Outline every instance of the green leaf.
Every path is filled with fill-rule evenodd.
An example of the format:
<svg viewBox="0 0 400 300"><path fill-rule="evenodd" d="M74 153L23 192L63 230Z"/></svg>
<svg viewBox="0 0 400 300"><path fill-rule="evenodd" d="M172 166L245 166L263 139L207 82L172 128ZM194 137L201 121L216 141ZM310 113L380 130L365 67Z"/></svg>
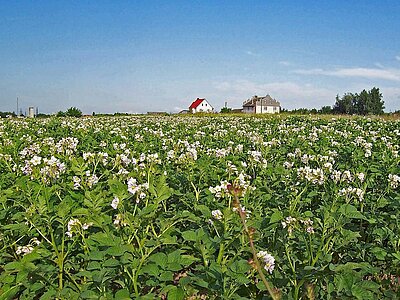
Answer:
<svg viewBox="0 0 400 300"><path fill-rule="evenodd" d="M197 233L195 231L191 231L191 230L189 231L185 231L181 233L184 240L189 241L197 241Z"/></svg>
<svg viewBox="0 0 400 300"><path fill-rule="evenodd" d="M0 300L9 300L14 299L14 297L19 291L21 287L21 284L19 284L17 285L12 287L3 292L0 296Z"/></svg>
<svg viewBox="0 0 400 300"><path fill-rule="evenodd" d="M364 280L364 281L357 282L356 285L364 289L369 290L373 292L379 292L381 285L373 281L368 281Z"/></svg>
<svg viewBox="0 0 400 300"><path fill-rule="evenodd" d="M149 217L153 216L155 212L157 209L157 205L155 204L150 204L146 207L145 207L140 211L139 216L148 218Z"/></svg>
<svg viewBox="0 0 400 300"><path fill-rule="evenodd" d="M17 262L11 262L5 265L4 268L5 270L10 271L18 271L22 269L23 268L23 264L21 262L15 261Z"/></svg>
<svg viewBox="0 0 400 300"><path fill-rule="evenodd" d="M183 290L181 288L174 286L168 293L168 300L183 300L185 295Z"/></svg>
<svg viewBox="0 0 400 300"><path fill-rule="evenodd" d="M319 194L318 193L318 192L314 190L310 192L307 196L309 198L311 198Z"/></svg>
<svg viewBox="0 0 400 300"><path fill-rule="evenodd" d="M344 264L340 264L336 265L330 264L329 269L335 272L340 272L344 271L348 272L350 270L362 270L367 271L373 273L376 271L376 268L372 267L370 264L365 262L359 263L347 262L349 263Z"/></svg>
<svg viewBox="0 0 400 300"><path fill-rule="evenodd" d="M276 223L283 219L283 215L280 211L276 211L271 215L269 223L272 224L272 223Z"/></svg>
<svg viewBox="0 0 400 300"><path fill-rule="evenodd" d="M367 290L363 287L362 286L354 285L351 290L353 296L360 300L374 300L374 294Z"/></svg>
<svg viewBox="0 0 400 300"><path fill-rule="evenodd" d="M126 250L125 248L119 245L118 246L114 246L110 248L106 251L107 253L108 254L112 256L122 256Z"/></svg>
<svg viewBox="0 0 400 300"><path fill-rule="evenodd" d="M373 247L371 250L371 251L375 256L378 260L385 260L386 256L387 256L387 252L382 248L378 247Z"/></svg>
<svg viewBox="0 0 400 300"><path fill-rule="evenodd" d="M72 213L73 216L89 216L90 214L89 210L85 208L79 208L75 210Z"/></svg>
<svg viewBox="0 0 400 300"><path fill-rule="evenodd" d="M99 245L100 246L113 246L120 243L120 239L119 238L115 238L111 235L109 235L105 233L100 232L91 235L88 240L92 240L96 241Z"/></svg>
<svg viewBox="0 0 400 300"><path fill-rule="evenodd" d="M25 283L26 279L27 280L29 273L30 272L26 270L22 270L17 273L16 280L17 283Z"/></svg>
<svg viewBox="0 0 400 300"><path fill-rule="evenodd" d="M55 295L56 297L56 290L50 287L49 288L41 297L40 300L52 300L56 298Z"/></svg>
<svg viewBox="0 0 400 300"><path fill-rule="evenodd" d="M196 204L195 209L200 211L202 215L206 218L210 218L211 216L211 212L208 206L204 205L197 205Z"/></svg>
<svg viewBox="0 0 400 300"><path fill-rule="evenodd" d="M99 299L99 295L94 292L95 291L90 290L87 290L83 291L80 295L80 297L83 299Z"/></svg>
<svg viewBox="0 0 400 300"><path fill-rule="evenodd" d="M243 274L247 272L247 271L251 269L251 267L248 262L249 261L245 260L241 259L243 260L236 261L229 266L230 270L234 272L235 273Z"/></svg>
<svg viewBox="0 0 400 300"><path fill-rule="evenodd" d="M339 292L343 290L347 291L351 291L351 288L355 279L352 273L348 272L350 273L344 273L337 276L335 276L335 280L337 283L337 288Z"/></svg>
<svg viewBox="0 0 400 300"><path fill-rule="evenodd" d="M172 281L173 279L173 272L169 271L165 271L160 274L159 279L161 281Z"/></svg>
<svg viewBox="0 0 400 300"><path fill-rule="evenodd" d="M111 259L107 259L103 264L103 267L116 267L120 265L120 262L117 260L113 258L109 258Z"/></svg>
<svg viewBox="0 0 400 300"><path fill-rule="evenodd" d="M199 261L200 259L190 255L182 255L181 258L181 262L180 260L181 265L186 267L190 265L194 262Z"/></svg>
<svg viewBox="0 0 400 300"><path fill-rule="evenodd" d="M175 262L171 262L173 263L168 263L166 269L172 271L179 271L183 268L182 267L179 263Z"/></svg>
<svg viewBox="0 0 400 300"><path fill-rule="evenodd" d="M106 252L104 251L91 251L89 254L89 259L92 260L100 261L104 259L105 258Z"/></svg>
<svg viewBox="0 0 400 300"><path fill-rule="evenodd" d="M267 289L263 281L261 280L259 280L259 281L256 285L259 290L262 291L266 291Z"/></svg>
<svg viewBox="0 0 400 300"><path fill-rule="evenodd" d="M174 262L179 263L181 258L181 250L176 250L170 253L168 253L167 257L168 263L172 263Z"/></svg>
<svg viewBox="0 0 400 300"><path fill-rule="evenodd" d="M149 257L149 261L154 262L159 266L162 268L164 268L167 264L167 255L163 253L159 252L154 254Z"/></svg>
<svg viewBox="0 0 400 300"><path fill-rule="evenodd" d="M145 274L148 274L154 276L158 276L160 273L161 272L157 264L151 263L142 267L141 272Z"/></svg>
<svg viewBox="0 0 400 300"><path fill-rule="evenodd" d="M57 215L61 217L62 218L66 217L69 214L72 207L72 202L71 204L70 198L65 198L59 205L58 203L57 210Z"/></svg>
<svg viewBox="0 0 400 300"><path fill-rule="evenodd" d="M128 300L133 299L130 296L129 290L127 289L120 289L122 290L118 290L115 294L115 295L114 299L117 300Z"/></svg>
<svg viewBox="0 0 400 300"><path fill-rule="evenodd" d="M339 212L343 214L345 216L352 219L362 219L367 220L367 219L362 213L357 210L357 208L352 205L348 204L344 204L339 208Z"/></svg>
<svg viewBox="0 0 400 300"><path fill-rule="evenodd" d="M101 264L97 261L93 261L89 262L87 267L85 268L90 271L93 270L101 270L102 268Z"/></svg>

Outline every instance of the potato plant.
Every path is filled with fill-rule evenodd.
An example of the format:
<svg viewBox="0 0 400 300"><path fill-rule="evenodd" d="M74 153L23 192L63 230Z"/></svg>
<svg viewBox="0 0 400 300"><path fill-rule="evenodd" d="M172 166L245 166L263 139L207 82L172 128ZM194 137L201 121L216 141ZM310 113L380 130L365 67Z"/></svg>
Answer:
<svg viewBox="0 0 400 300"><path fill-rule="evenodd" d="M0 299L307 299L392 299L400 297L400 229L398 217L400 210L400 122L365 118L257 117L137 117L67 118L0 120Z"/></svg>

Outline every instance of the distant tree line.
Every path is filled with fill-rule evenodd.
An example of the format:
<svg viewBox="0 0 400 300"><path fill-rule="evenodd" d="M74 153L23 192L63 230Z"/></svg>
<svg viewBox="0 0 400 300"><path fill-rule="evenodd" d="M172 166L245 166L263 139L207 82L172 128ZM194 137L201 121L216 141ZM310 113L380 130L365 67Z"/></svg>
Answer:
<svg viewBox="0 0 400 300"><path fill-rule="evenodd" d="M360 93L345 93L342 97L336 96L336 101L333 107L329 106L324 106L320 109L313 108L313 109L302 108L291 110L283 109L280 111L293 114L331 114L368 115L370 114L379 115L384 113L384 102L382 99L382 95L379 90L380 89L375 87L368 91L364 90Z"/></svg>
<svg viewBox="0 0 400 300"><path fill-rule="evenodd" d="M336 102L333 108L333 113L346 114L355 114L362 115L373 114L378 115L384 113L384 102L382 99L382 95L379 90L380 89L375 87L368 91L364 90L358 94L349 93L345 94L340 98L337 94L336 98Z"/></svg>
<svg viewBox="0 0 400 300"><path fill-rule="evenodd" d="M56 115L58 117L81 117L82 115L82 111L79 109L75 107L71 107L64 112L63 111L59 111Z"/></svg>
<svg viewBox="0 0 400 300"><path fill-rule="evenodd" d="M0 112L0 117L3 118L10 117L10 116L14 117L16 116L15 112Z"/></svg>

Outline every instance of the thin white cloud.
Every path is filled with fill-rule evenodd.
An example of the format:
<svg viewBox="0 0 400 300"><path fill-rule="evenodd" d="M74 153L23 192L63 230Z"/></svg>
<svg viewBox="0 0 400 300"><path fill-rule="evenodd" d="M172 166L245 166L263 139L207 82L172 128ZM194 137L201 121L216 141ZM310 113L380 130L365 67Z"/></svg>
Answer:
<svg viewBox="0 0 400 300"><path fill-rule="evenodd" d="M399 61L400 61L400 56L395 56L395 59Z"/></svg>
<svg viewBox="0 0 400 300"><path fill-rule="evenodd" d="M285 66L290 66L293 64L288 61L280 61L279 64Z"/></svg>
<svg viewBox="0 0 400 300"><path fill-rule="evenodd" d="M400 69L365 68L358 67L354 68L341 68L333 70L327 70L316 68L318 69L309 69L297 70L291 71L296 74L307 75L320 75L340 77L346 78L347 77L353 77L373 79L377 79L395 81L400 81Z"/></svg>
<svg viewBox="0 0 400 300"><path fill-rule="evenodd" d="M250 56L259 57L260 55L249 50L248 49L245 53Z"/></svg>
<svg viewBox="0 0 400 300"><path fill-rule="evenodd" d="M400 88L398 87L383 87L379 89L383 96L384 103L386 110L391 111L400 110Z"/></svg>

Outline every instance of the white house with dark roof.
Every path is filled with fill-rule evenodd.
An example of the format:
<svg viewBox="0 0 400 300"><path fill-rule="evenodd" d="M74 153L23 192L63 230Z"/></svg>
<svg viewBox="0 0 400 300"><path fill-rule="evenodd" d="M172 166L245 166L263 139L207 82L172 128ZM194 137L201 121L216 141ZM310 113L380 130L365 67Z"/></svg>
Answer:
<svg viewBox="0 0 400 300"><path fill-rule="evenodd" d="M214 110L214 109L211 105L206 99L202 98L197 98L197 99L193 101L189 108L189 110L191 113L208 112L213 112Z"/></svg>
<svg viewBox="0 0 400 300"><path fill-rule="evenodd" d="M281 105L280 107L280 102L279 102L275 99L273 99L270 95L266 95L265 97L254 96L251 98L243 102L243 112L246 113L253 113L257 114L270 113L274 114L275 113L280 113Z"/></svg>

